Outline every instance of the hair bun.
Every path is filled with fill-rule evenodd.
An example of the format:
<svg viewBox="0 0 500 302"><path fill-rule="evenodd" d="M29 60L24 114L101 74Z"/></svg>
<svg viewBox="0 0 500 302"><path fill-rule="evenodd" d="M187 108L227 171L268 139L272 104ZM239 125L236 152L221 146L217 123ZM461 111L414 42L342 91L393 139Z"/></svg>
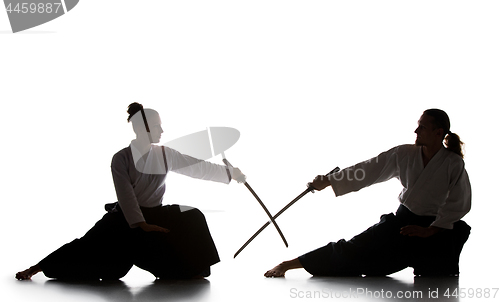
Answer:
<svg viewBox="0 0 500 302"><path fill-rule="evenodd" d="M143 109L143 105L136 102L132 103L128 106L127 114L128 112L129 114L129 116L127 120L129 122L133 115Z"/></svg>

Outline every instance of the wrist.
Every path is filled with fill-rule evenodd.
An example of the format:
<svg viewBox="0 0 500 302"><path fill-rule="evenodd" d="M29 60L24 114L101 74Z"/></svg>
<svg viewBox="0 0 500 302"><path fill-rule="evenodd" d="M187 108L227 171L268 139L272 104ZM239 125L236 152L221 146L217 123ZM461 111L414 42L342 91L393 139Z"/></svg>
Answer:
<svg viewBox="0 0 500 302"><path fill-rule="evenodd" d="M132 227L136 228L137 227L138 227L142 229L147 226L147 223L144 221L140 222L138 222L132 225Z"/></svg>
<svg viewBox="0 0 500 302"><path fill-rule="evenodd" d="M433 226L429 226L428 228L431 232L432 236L433 235L441 231L442 229L438 227Z"/></svg>

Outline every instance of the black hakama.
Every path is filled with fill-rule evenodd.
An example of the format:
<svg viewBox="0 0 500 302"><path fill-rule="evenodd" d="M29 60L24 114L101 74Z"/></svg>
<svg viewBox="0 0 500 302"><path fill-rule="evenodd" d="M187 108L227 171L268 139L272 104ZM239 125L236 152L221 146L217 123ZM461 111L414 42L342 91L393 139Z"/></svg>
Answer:
<svg viewBox="0 0 500 302"><path fill-rule="evenodd" d="M134 264L150 272L157 277L170 279L189 278L200 275L205 277L209 275L210 266L220 261L219 257L203 214L197 209L193 208L187 211L181 212L178 205L160 206L152 208L141 208L147 223L156 225L169 229L170 233L152 232L146 232L139 228L130 228L118 206L106 214L82 238L74 240L58 249L42 260L39 264L46 277L70 280L115 280L124 277Z"/></svg>
<svg viewBox="0 0 500 302"><path fill-rule="evenodd" d="M47 277L68 280L91 280L108 279L115 280L121 278L127 274L133 264L133 231L125 220L121 212L106 213L83 237L74 240L64 245L44 258L39 264L43 272Z"/></svg>
<svg viewBox="0 0 500 302"><path fill-rule="evenodd" d="M408 225L418 225L427 228L436 218L431 216L418 216L409 211L405 206L401 205L394 216L393 213L382 215L380 221L360 234L347 241L343 239L337 242L330 243L325 246L300 256L299 260L303 266L310 274L320 276L359 276L363 275L374 276L388 275L409 267L413 267L415 275L433 276L438 275L459 275L459 257L463 246L467 240L470 233L470 227L463 221L455 222L453 230L444 230L427 238L405 236L400 234L401 228Z"/></svg>
<svg viewBox="0 0 500 302"><path fill-rule="evenodd" d="M190 278L196 276L202 276L207 277L210 273L210 266L220 261L218 253L208 228L204 215L197 208L192 208L186 211L181 211L179 205L171 205L152 208L141 208L143 215L148 223L160 226L169 229L169 233L139 231L136 237L136 242L138 248L134 264L139 267L150 272L157 277L167 279Z"/></svg>

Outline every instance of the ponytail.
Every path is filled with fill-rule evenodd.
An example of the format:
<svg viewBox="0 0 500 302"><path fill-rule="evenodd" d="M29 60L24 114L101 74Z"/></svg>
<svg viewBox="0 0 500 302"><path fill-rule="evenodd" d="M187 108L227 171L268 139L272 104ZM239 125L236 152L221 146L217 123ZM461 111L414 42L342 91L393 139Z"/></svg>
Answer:
<svg viewBox="0 0 500 302"><path fill-rule="evenodd" d="M428 115L434 118L433 122L435 127L443 129L445 134L443 138L445 147L450 151L456 153L462 158L464 157L462 148L464 143L460 139L458 135L449 131L450 127L450 121L448 116L445 111L438 109L429 109L424 111L424 114Z"/></svg>
<svg viewBox="0 0 500 302"><path fill-rule="evenodd" d="M462 158L464 157L463 150L463 144L465 144L461 141L459 136L455 133L449 132L447 136L445 137L444 142L445 146L448 150L453 152L457 154Z"/></svg>

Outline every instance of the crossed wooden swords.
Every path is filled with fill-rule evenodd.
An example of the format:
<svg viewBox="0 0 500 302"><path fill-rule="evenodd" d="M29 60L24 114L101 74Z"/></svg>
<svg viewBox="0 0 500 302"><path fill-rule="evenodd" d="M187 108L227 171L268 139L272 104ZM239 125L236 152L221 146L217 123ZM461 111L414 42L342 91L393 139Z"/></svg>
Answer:
<svg viewBox="0 0 500 302"><path fill-rule="evenodd" d="M288 244L283 234L280 229L275 220L278 217L291 206L305 195L310 192L314 192L314 188L310 185L308 185L308 188L300 194L293 200L277 213L273 217L259 197L251 187L245 179L244 184L252 194L257 200L266 213L270 220L263 225L239 250L235 253L234 258L254 239L271 223L273 224L281 237L286 247L288 247ZM141 108L140 110L150 142L153 142L148 124L144 110ZM223 158L223 162L228 166L232 166L229 162L225 157L223 150L221 154ZM337 167L331 171L324 176L326 177L330 175L339 171L340 169ZM166 164L166 157L165 162Z"/></svg>
<svg viewBox="0 0 500 302"><path fill-rule="evenodd" d="M236 258L241 251L251 242L268 226L272 223L275 227L283 241L286 247L288 247L288 244L282 232L277 224L275 220L277 218L290 207L296 202L308 193L310 192L314 192L315 189L309 184L307 189L300 194L283 208L273 217L267 208L249 184L245 181L244 183L247 188L257 200L266 213L270 220L265 223L251 238L247 240L245 244L235 253L234 258ZM330 175L339 171L339 167L337 167L331 171L324 176L326 177ZM227 166L232 166L224 156L223 161Z"/></svg>

